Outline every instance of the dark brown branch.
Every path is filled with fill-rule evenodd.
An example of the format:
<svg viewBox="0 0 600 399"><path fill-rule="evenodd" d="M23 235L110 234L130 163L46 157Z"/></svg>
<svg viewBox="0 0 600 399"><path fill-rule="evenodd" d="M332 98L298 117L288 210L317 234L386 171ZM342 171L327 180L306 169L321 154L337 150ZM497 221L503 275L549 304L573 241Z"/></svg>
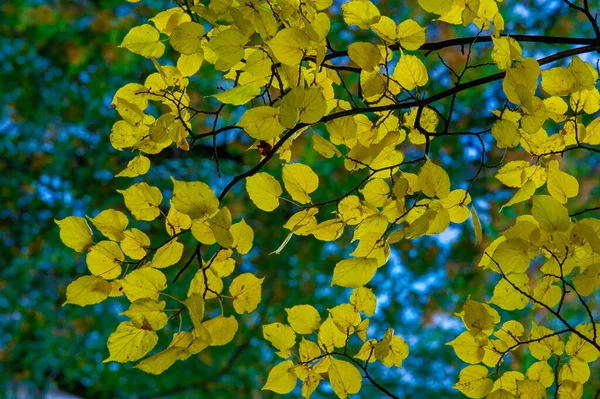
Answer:
<svg viewBox="0 0 600 399"><path fill-rule="evenodd" d="M600 206L592 208L588 208L571 214L568 216L572 217L576 217L581 215L587 212L590 212L600 210Z"/></svg>
<svg viewBox="0 0 600 399"><path fill-rule="evenodd" d="M527 43L561 44L570 45L598 45L598 39L592 38L577 38L553 36L525 35L511 35L507 35L520 42ZM492 36L473 36L469 37L450 39L437 42L425 43L418 51L426 51L426 55L432 52L455 46L463 46L475 43L488 43L492 42ZM325 57L325 61L348 56L347 50L341 50L329 53ZM388 47L394 51L400 49L400 45L396 44ZM314 61L314 57L307 57L306 60Z"/></svg>

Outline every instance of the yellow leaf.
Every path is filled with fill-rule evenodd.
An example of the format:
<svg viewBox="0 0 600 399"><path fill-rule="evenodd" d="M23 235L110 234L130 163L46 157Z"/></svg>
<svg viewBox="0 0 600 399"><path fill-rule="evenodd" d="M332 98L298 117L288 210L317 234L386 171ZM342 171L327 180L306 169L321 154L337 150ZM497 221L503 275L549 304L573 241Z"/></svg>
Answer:
<svg viewBox="0 0 600 399"><path fill-rule="evenodd" d="M264 172L260 172L246 178L246 189L253 203L260 209L269 212L275 210L279 205L279 198L283 192L280 183L272 176Z"/></svg>
<svg viewBox="0 0 600 399"><path fill-rule="evenodd" d="M129 83L124 86L118 89L113 98L111 105L113 106L117 106L119 98L124 99L129 102L133 104L138 108L142 110L146 109L148 105L148 95L146 94L148 91L145 86L135 83Z"/></svg>
<svg viewBox="0 0 600 399"><path fill-rule="evenodd" d="M576 197L579 191L579 184L576 178L564 172L560 171L558 161L554 160L551 160L548 165L548 170L547 185L548 191L552 197L559 201L562 204L566 204L568 199L571 198Z"/></svg>
<svg viewBox="0 0 600 399"><path fill-rule="evenodd" d="M155 331L162 329L168 323L168 317L164 311L166 302L162 301L157 301L150 298L143 298L132 302L128 310L119 314L129 317L132 324L138 328L151 329Z"/></svg>
<svg viewBox="0 0 600 399"><path fill-rule="evenodd" d="M473 229L475 233L475 244L479 244L480 243L483 236L481 232L481 223L479 220L479 215L477 215L477 211L475 209L475 205L471 205L471 216L473 223Z"/></svg>
<svg viewBox="0 0 600 399"><path fill-rule="evenodd" d="M91 248L86 257L86 263L91 273L95 275L100 276L106 279L112 279L117 278L122 272L121 263L124 259L124 255L117 243L112 241L102 241Z"/></svg>
<svg viewBox="0 0 600 399"><path fill-rule="evenodd" d="M375 339L370 339L365 342L357 354L353 356L355 358L369 363L373 362L377 360L374 354L375 345L378 343ZM368 318L364 320L369 320Z"/></svg>
<svg viewBox="0 0 600 399"><path fill-rule="evenodd" d="M524 294L531 295L531 290L528 285L529 279L527 275L523 273L512 273L507 275L508 281L504 278L498 282L494 289L492 298L488 302L494 304L505 310L523 309L530 303L530 299Z"/></svg>
<svg viewBox="0 0 600 399"><path fill-rule="evenodd" d="M354 289L351 294L350 298L350 302L355 308L357 312L362 312L369 317L374 315L376 308L376 298L371 289L364 287L360 287Z"/></svg>
<svg viewBox="0 0 600 399"><path fill-rule="evenodd" d="M186 230L190 228L192 223L191 218L187 215L180 212L174 207L172 201L170 201L170 207L169 211L165 220L165 228L168 234L171 236L178 234L183 230Z"/></svg>
<svg viewBox="0 0 600 399"><path fill-rule="evenodd" d="M518 338L523 335L524 331L524 327L519 321L509 320L502 325L502 327L494 332L495 336L504 342L509 346L513 346L519 342Z"/></svg>
<svg viewBox="0 0 600 399"><path fill-rule="evenodd" d="M231 250L219 250L213 257L209 262L211 271L219 278L224 278L230 275L234 271L235 267L235 260L231 256L234 252Z"/></svg>
<svg viewBox="0 0 600 399"><path fill-rule="evenodd" d="M201 40L205 33L204 27L200 24L195 22L184 22L175 28L169 37L169 42L176 51L182 54L188 55L193 54L202 48L201 44Z"/></svg>
<svg viewBox="0 0 600 399"><path fill-rule="evenodd" d="M223 291L223 280L214 273L212 269L206 270L198 270L191 282L187 295L190 296L195 293L203 295L205 299L210 299L215 298Z"/></svg>
<svg viewBox="0 0 600 399"><path fill-rule="evenodd" d="M573 381L565 380L560 382L557 393L558 393L557 397L561 399L581 399L583 396L583 384Z"/></svg>
<svg viewBox="0 0 600 399"><path fill-rule="evenodd" d="M327 110L327 104L320 88L305 88L301 86L297 86L288 92L283 98L280 103L278 119L282 126L289 128L293 128L300 119L300 122L310 124L318 122L325 114Z"/></svg>
<svg viewBox="0 0 600 399"><path fill-rule="evenodd" d="M244 46L248 43L249 39L239 31L235 29L229 29L221 32L215 36L212 37L208 43L208 47L217 55L220 61L232 66L238 63L244 57Z"/></svg>
<svg viewBox="0 0 600 399"><path fill-rule="evenodd" d="M379 10L373 3L367 0L362 1L352 1L344 3L341 8L344 21L349 25L355 25L362 29L367 29L372 25L378 22L381 17Z"/></svg>
<svg viewBox="0 0 600 399"><path fill-rule="evenodd" d="M205 309L205 303L204 298L202 294L192 294L186 299L185 303L190 315L190 317L196 331L197 331L207 327L202 326L202 321L204 317Z"/></svg>
<svg viewBox="0 0 600 399"><path fill-rule="evenodd" d="M401 338L397 336L393 336L389 344L389 352L386 357L381 360L384 365L388 367L401 367L403 360L407 358L409 354L409 349L407 343Z"/></svg>
<svg viewBox="0 0 600 399"><path fill-rule="evenodd" d="M168 369L178 360L182 360L188 357L190 354L187 348L179 347L170 347L162 351L139 362L135 367L147 373L155 375L161 374Z"/></svg>
<svg viewBox="0 0 600 399"><path fill-rule="evenodd" d="M59 227L61 241L68 247L78 252L83 252L93 241L92 231L84 218L74 216L70 216L61 220L54 220Z"/></svg>
<svg viewBox="0 0 600 399"><path fill-rule="evenodd" d="M158 208L163 198L159 188L149 186L146 182L134 184L125 190L117 190L124 198L125 204L132 214L135 219L146 221L153 221L160 213L160 209Z"/></svg>
<svg viewBox="0 0 600 399"><path fill-rule="evenodd" d="M554 373L551 366L545 361L539 361L532 364L529 368L526 373L526 378L530 380L537 381L542 384L545 388L549 388L554 382Z"/></svg>
<svg viewBox="0 0 600 399"><path fill-rule="evenodd" d="M230 230L232 223L232 219L230 211L227 207L223 207L217 214L208 220L211 229L217 242L220 246L224 248L230 248L233 244L233 237Z"/></svg>
<svg viewBox="0 0 600 399"><path fill-rule="evenodd" d="M562 355L564 351L564 342L561 336L554 334L554 331L543 326L539 326L534 322L532 320L532 327L530 331L528 347L530 352L533 357L539 360L548 360L553 354L558 355Z"/></svg>
<svg viewBox="0 0 600 399"><path fill-rule="evenodd" d="M381 58L381 54L378 48L374 44L365 42L357 42L351 43L348 47L348 54L351 60L357 64L360 68L369 71L374 70L378 65Z"/></svg>
<svg viewBox="0 0 600 399"><path fill-rule="evenodd" d="M511 199L500 208L500 212L505 208L521 202L529 200L535 193L536 189L535 183L531 180L527 180L523 186L517 191Z"/></svg>
<svg viewBox="0 0 600 399"><path fill-rule="evenodd" d="M486 367L479 365L471 365L464 368L459 374L458 382L452 387L459 390L469 398L484 398L489 393L490 393L493 387L493 383L491 379L487 378L488 370Z"/></svg>
<svg viewBox="0 0 600 399"><path fill-rule="evenodd" d="M121 240L120 245L123 252L129 257L133 259L139 260L143 258L146 254L146 250L150 247L150 240L147 235L138 229L134 228L123 232L124 236L123 240Z"/></svg>
<svg viewBox="0 0 600 399"><path fill-rule="evenodd" d="M347 338L347 335L340 331L334 322L332 317L330 315L321 325L318 332L318 343L321 348L327 352L332 352L336 348L340 348L345 346Z"/></svg>
<svg viewBox="0 0 600 399"><path fill-rule="evenodd" d="M225 317L221 315L215 318L205 321L202 325L209 332L211 339L210 346L222 346L232 341L238 329L238 323L234 316Z"/></svg>
<svg viewBox="0 0 600 399"><path fill-rule="evenodd" d="M492 52L492 58L496 64L501 69L505 69L510 68L514 60L522 60L522 51L518 42L511 37L505 36L497 38L492 36L492 41L494 45L494 48Z"/></svg>
<svg viewBox="0 0 600 399"><path fill-rule="evenodd" d="M211 245L217 242L212 229L209 222L207 217L202 219L193 219L191 229L193 237L201 243L207 245Z"/></svg>
<svg viewBox="0 0 600 399"><path fill-rule="evenodd" d="M187 215L194 219L201 218L207 216L211 216L218 210L219 202L211 188L207 184L197 181L190 182L180 181L170 177L174 185L172 203L178 211Z"/></svg>
<svg viewBox="0 0 600 399"><path fill-rule="evenodd" d="M261 390L269 390L279 394L286 394L292 391L296 385L297 378L293 368L295 367L291 359L280 363L271 369L268 376L267 381Z"/></svg>
<svg viewBox="0 0 600 399"><path fill-rule="evenodd" d="M426 42L425 28L423 28L415 21L411 19L407 19L401 23L397 26L397 37L402 47L407 50L417 50Z"/></svg>
<svg viewBox="0 0 600 399"><path fill-rule="evenodd" d="M595 87L598 77L598 73L595 68L595 67L588 63L581 60L578 56L573 56L569 65L568 69L574 78L576 82L577 86L577 90L591 90Z"/></svg>
<svg viewBox="0 0 600 399"><path fill-rule="evenodd" d="M146 265L149 267L158 268L164 268L176 264L181 258L183 254L184 246L183 244L178 242L176 239L170 241L165 245L164 245L156 251L150 264Z"/></svg>
<svg viewBox="0 0 600 399"><path fill-rule="evenodd" d="M290 308L286 308L287 318L288 322L295 332L299 334L310 334L319 328L321 324L320 316L316 308L310 305L297 305Z"/></svg>
<svg viewBox="0 0 600 399"><path fill-rule="evenodd" d="M237 86L231 89L209 96L209 97L213 97L224 104L239 105L245 104L261 93L261 87L252 83L243 85Z"/></svg>
<svg viewBox="0 0 600 399"><path fill-rule="evenodd" d="M596 263L587 267L581 274L577 276L572 279L574 287L579 295L583 296L587 296L592 295L600 284L600 264Z"/></svg>
<svg viewBox="0 0 600 399"><path fill-rule="evenodd" d="M343 399L347 398L349 394L354 394L359 392L362 385L362 377L359 370L352 364L348 362L332 358L328 373L331 386L338 398Z"/></svg>
<svg viewBox="0 0 600 399"><path fill-rule="evenodd" d="M390 249L381 238L381 234L377 233L368 233L361 238L357 247L350 255L359 258L364 257L376 260L376 266L379 267L386 263L390 255Z"/></svg>
<svg viewBox="0 0 600 399"><path fill-rule="evenodd" d="M185 332L174 333L171 343L170 343L168 348L138 363L135 367L140 369L147 373L153 374L155 375L160 374L169 368L178 360L185 360L192 354L189 349L193 339L192 334Z"/></svg>
<svg viewBox="0 0 600 399"><path fill-rule="evenodd" d="M465 221L469 216L470 212L467 206L471 203L471 197L469 193L462 189L457 189L450 192L446 198L440 200L440 204L442 204L444 208L448 210L451 222L456 223L461 223Z"/></svg>
<svg viewBox="0 0 600 399"><path fill-rule="evenodd" d="M488 306L468 298L463 307L463 319L466 329L478 332L482 332L487 335L491 334L494 328L495 322L494 316L488 312Z"/></svg>
<svg viewBox="0 0 600 399"><path fill-rule="evenodd" d="M309 166L299 163L297 163L284 165L282 175L285 187L292 197L295 200L303 204L311 201L309 194L313 192L318 188L319 182L319 178Z"/></svg>
<svg viewBox="0 0 600 399"><path fill-rule="evenodd" d="M350 335L354 333L354 327L359 324L361 320L360 316L358 312L353 305L349 304L341 304L333 308L327 309L333 321L340 331L347 335Z"/></svg>
<svg viewBox="0 0 600 399"><path fill-rule="evenodd" d="M478 364L483 360L485 352L484 348L488 343L488 337L481 332L467 330L462 333L452 341L447 343L446 345L452 346L458 358L467 363L472 364Z"/></svg>
<svg viewBox="0 0 600 399"><path fill-rule="evenodd" d="M357 143L357 125L354 118L350 116L344 116L325 123L330 136L331 144L338 145L342 144L349 148L354 147Z"/></svg>
<svg viewBox="0 0 600 399"><path fill-rule="evenodd" d="M335 266L331 285L336 285L348 288L353 288L362 286L368 283L373 277L377 269L377 260L373 258L353 258L340 261Z"/></svg>
<svg viewBox="0 0 600 399"><path fill-rule="evenodd" d="M278 118L279 112L278 108L267 106L261 106L247 110L242 117L238 125L244 129L250 136L258 140L270 140L277 137L286 130L284 127L280 125Z"/></svg>
<svg viewBox="0 0 600 399"><path fill-rule="evenodd" d="M233 305L236 312L240 314L253 312L257 307L261 300L261 289L264 278L259 279L254 275L250 273L244 273L237 276L230 284L229 291L233 299Z"/></svg>
<svg viewBox="0 0 600 399"><path fill-rule="evenodd" d="M518 146L521 137L519 133L516 125L512 122L508 120L499 120L494 123L492 130L492 136L496 139L498 148L513 148Z"/></svg>
<svg viewBox="0 0 600 399"><path fill-rule="evenodd" d="M164 274L158 270L151 268L141 268L130 273L123 279L120 282L127 297L131 302L141 298L149 298L157 300L161 291L162 291L167 287L166 278Z"/></svg>
<svg viewBox="0 0 600 399"><path fill-rule="evenodd" d="M371 24L370 28L383 40L387 43L394 43L397 37L396 24L393 19L386 16L381 16L378 22Z"/></svg>
<svg viewBox="0 0 600 399"><path fill-rule="evenodd" d="M568 340L565 347L566 353L571 356L575 356L580 359L590 363L596 361L600 356L600 351L589 342L574 333L570 333ZM594 332L597 326L590 323L577 325L576 329L582 336L589 338L593 343Z"/></svg>
<svg viewBox="0 0 600 399"><path fill-rule="evenodd" d="M299 345L299 350L300 360L303 362L310 362L317 358L321 356L321 351L319 347L315 342L303 338Z"/></svg>
<svg viewBox="0 0 600 399"><path fill-rule="evenodd" d="M189 55L181 54L178 59L176 67L181 73L183 77L189 77L195 75L200 69L204 60L204 54L202 50L198 50L197 52Z"/></svg>
<svg viewBox="0 0 600 399"><path fill-rule="evenodd" d="M166 46L160 42L160 34L158 30L150 25L145 24L140 26L132 28L127 34L119 47L126 48L130 51L148 58L160 58L163 54Z"/></svg>
<svg viewBox="0 0 600 399"><path fill-rule="evenodd" d="M174 7L161 12L149 20L152 21L158 30L165 34L170 35L176 27L180 24L191 20L191 18L184 10L179 7Z"/></svg>
<svg viewBox="0 0 600 399"><path fill-rule="evenodd" d="M391 190L387 182L383 179L371 179L360 191L364 198L367 203L376 207L384 207L389 202L389 198Z"/></svg>
<svg viewBox="0 0 600 399"><path fill-rule="evenodd" d="M415 56L409 55L402 55L395 68L393 74L394 79L407 91L413 90L416 86L423 86L427 83L429 79L427 71L422 61Z"/></svg>
<svg viewBox="0 0 600 399"><path fill-rule="evenodd" d="M233 238L233 242L231 247L236 249L239 254L247 254L251 249L253 244L254 236L254 232L252 228L242 219L241 221L231 226L230 231Z"/></svg>
<svg viewBox="0 0 600 399"><path fill-rule="evenodd" d="M110 282L111 286L111 291L109 295L109 297L118 297L123 296L122 286L118 280L114 280Z"/></svg>
<svg viewBox="0 0 600 399"><path fill-rule="evenodd" d="M270 342L275 348L279 350L278 355L283 358L288 358L291 354L290 349L296 345L296 334L290 326L276 322L262 326L263 337Z"/></svg>
<svg viewBox="0 0 600 399"><path fill-rule="evenodd" d="M548 117L557 122L561 122L566 119L565 114L568 110L568 106L566 102L562 98L555 96L544 99L543 101Z"/></svg>
<svg viewBox="0 0 600 399"><path fill-rule="evenodd" d="M591 115L597 112L600 108L600 94L596 88L592 90L587 90L583 89L571 94L570 101L570 105L573 110L578 113L582 111L587 114Z"/></svg>
<svg viewBox="0 0 600 399"><path fill-rule="evenodd" d="M577 90L577 82L569 69L564 67L556 67L549 70L542 71L542 88L549 94L555 96L565 96Z"/></svg>
<svg viewBox="0 0 600 399"><path fill-rule="evenodd" d="M446 14L451 9L453 2L452 0L418 0L419 5L426 11L430 13L434 13L440 15Z"/></svg>
<svg viewBox="0 0 600 399"><path fill-rule="evenodd" d="M532 216L540 223L540 227L549 233L566 231L570 225L569 215L567 209L551 196L541 195L533 197L533 204L531 212Z"/></svg>
<svg viewBox="0 0 600 399"><path fill-rule="evenodd" d="M535 288L533 292L533 298L549 307L553 307L558 304L561 299L562 295L562 291L560 287L552 284L558 280L554 277L550 276L544 276L541 281ZM540 305L534 304L534 308L542 306Z"/></svg>
<svg viewBox="0 0 600 399"><path fill-rule="evenodd" d="M267 43L269 47L278 61L285 65L296 66L300 63L305 53L309 46L309 37L304 31L296 28L285 28L277 32L276 36Z"/></svg>
<svg viewBox="0 0 600 399"><path fill-rule="evenodd" d="M212 342L212 339L210 333L207 328L203 325L201 325L200 328L194 328L193 333L194 338L191 344L189 345L188 350L190 354L197 354L210 346Z"/></svg>
<svg viewBox="0 0 600 399"><path fill-rule="evenodd" d="M419 187L424 194L432 198L436 197L441 198L447 197L450 192L450 180L448 175L444 169L429 160L428 159L424 166L420 170L418 176L418 181Z"/></svg>
<svg viewBox="0 0 600 399"><path fill-rule="evenodd" d="M316 123L324 116L327 110L327 105L321 89L312 87L304 90L303 98L299 110L299 114L300 122L309 124Z"/></svg>
<svg viewBox="0 0 600 399"><path fill-rule="evenodd" d="M96 276L83 276L72 282L67 286L66 295L66 300L62 305L71 304L85 306L99 303L105 300L112 291L111 285L104 278Z"/></svg>
<svg viewBox="0 0 600 399"><path fill-rule="evenodd" d="M150 160L146 157L142 155L138 155L130 161L128 163L127 167L116 175L114 177L135 177L146 174L150 167Z"/></svg>
<svg viewBox="0 0 600 399"><path fill-rule="evenodd" d="M343 154L331 143L325 139L315 132L313 132L311 138L312 136L312 141L313 149L326 158L332 158L335 154L338 158Z"/></svg>
<svg viewBox="0 0 600 399"><path fill-rule="evenodd" d="M103 360L103 363L113 361L123 363L138 360L152 350L158 341L158 337L155 331L135 327L131 322L121 322L115 331L108 337L107 345L110 355L107 359Z"/></svg>
<svg viewBox="0 0 600 399"><path fill-rule="evenodd" d="M524 58L522 62L518 62L515 66L507 69L505 78L503 82L503 89L509 101L516 104L521 104L521 99L525 93L529 94L530 96L534 95L537 87L540 70L539 64L535 59L529 58Z"/></svg>
<svg viewBox="0 0 600 399"><path fill-rule="evenodd" d="M522 273L526 272L530 264L530 244L521 238L515 237L506 240L500 243L494 252L493 257L494 263L498 265L503 273Z"/></svg>
<svg viewBox="0 0 600 399"><path fill-rule="evenodd" d="M340 237L343 232L344 227L344 223L339 219L332 219L320 223L310 230L310 233L313 234L316 239L323 241L333 241Z"/></svg>

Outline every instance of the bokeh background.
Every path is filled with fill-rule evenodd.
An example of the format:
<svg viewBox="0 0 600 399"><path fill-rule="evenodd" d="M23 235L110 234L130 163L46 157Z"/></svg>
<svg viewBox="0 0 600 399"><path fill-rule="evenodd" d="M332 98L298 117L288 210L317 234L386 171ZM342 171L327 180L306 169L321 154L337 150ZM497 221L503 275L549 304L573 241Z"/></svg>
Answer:
<svg viewBox="0 0 600 399"><path fill-rule="evenodd" d="M118 114L109 107L115 90L129 82L141 82L152 70L151 62L117 47L127 31L175 3L156 0L131 4L122 0L0 1L0 397L165 398L267 398L271 393L259 391L266 379L267 369L277 361L269 344L261 338L260 324L285 320L284 308L308 301L322 311L348 299L349 292L328 287L333 265L350 251L347 234L338 244L324 244L314 239L294 237L281 255L265 255L279 246L287 232L280 227L294 210L288 209L268 214L256 212L239 185L228 197L228 205L237 217L244 216L256 232L255 249L237 264L264 277L263 302L255 314L243 316L234 342L222 348L211 348L155 377L126 365L100 363L107 356L106 339L119 322L123 305L117 297L92 307L63 306L66 284L86 272L85 259L62 245L54 220L71 215L94 215L108 207L124 210L121 196L114 193L129 183L112 177L125 166L132 154L116 152L107 139ZM488 299L495 281L476 268L481 250L525 208L518 206L499 215L499 206L511 196L485 170L471 191L484 225L484 243L475 247L469 223L451 229L439 237L400 242L393 250L389 264L379 270L371 285L378 297L378 309L372 323L374 337L391 327L410 344L411 353L401 369L372 368L379 382L402 398L461 397L451 388L463 364L445 344L463 330L460 320L452 315L469 295L478 300ZM246 151L250 143L232 133L218 142L223 178L217 178L211 148L200 145L188 153L170 148L151 158L154 166L148 178L151 184L169 188L168 175L187 180L201 179L217 189L257 159ZM559 1L525 1L499 3L510 33L593 37L587 23ZM491 110L503 105L500 84L493 84L459 95L454 130L487 128L492 120ZM454 186L464 188L477 169L480 145L467 139L433 141L432 155L446 164ZM355 186L358 178L347 178L340 161L324 160L312 154L303 160L324 177L314 200L328 200ZM430 21L414 0L383 0L376 2L382 13L399 22L410 16L425 25ZM597 167L597 160L570 156L568 170L581 178L584 193L579 206L599 193L585 169ZM331 41L334 48L342 48L352 41L374 39L370 33L346 28L339 14L332 15ZM205 65L192 81L193 99L200 102L204 93L213 93L221 77ZM434 53L427 58L431 80L427 88L434 94L451 84L449 75ZM433 23L427 30L428 41L477 34L477 30ZM565 46L523 45L525 55L539 58ZM450 66L460 67L465 58L456 47L440 53ZM474 63L490 63L490 45L478 45ZM300 137L295 144L294 158L310 148L310 140ZM376 398L379 394L366 381L359 397ZM468 79L496 71L495 66L475 69ZM313 397L334 397L325 384ZM504 153L489 153L490 162L499 161ZM176 54L167 53L164 62L175 61ZM165 232L147 231L152 238ZM525 355L516 362L530 362Z"/></svg>

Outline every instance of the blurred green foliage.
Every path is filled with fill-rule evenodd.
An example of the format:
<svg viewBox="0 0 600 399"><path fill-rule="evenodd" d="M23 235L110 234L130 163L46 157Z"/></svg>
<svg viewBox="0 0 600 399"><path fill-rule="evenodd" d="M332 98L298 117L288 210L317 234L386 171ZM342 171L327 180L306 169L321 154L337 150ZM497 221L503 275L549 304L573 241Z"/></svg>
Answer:
<svg viewBox="0 0 600 399"><path fill-rule="evenodd" d="M112 179L131 156L114 151L108 142L109 129L118 116L110 107L113 93L127 82L140 82L153 70L150 62L116 47L129 29L171 5L165 1L145 1L135 5L119 0L96 0L45 1L2 2L0 17L0 99L0 200L0 386L9 398L25 391L25 396L36 397L56 388L83 397L208 397L212 398L267 397L260 389L275 355L260 334L260 324L283 320L283 309L311 298L321 312L337 303L336 297L349 295L328 285L333 266L349 249L295 236L280 257L265 255L286 238L279 226L291 215L256 212L238 186L227 202L234 213L242 213L257 233L254 251L243 261L242 270L257 270L266 277L262 303L257 313L242 317L241 328L232 345L208 350L156 377L124 365L100 363L107 355L105 340L117 325L121 306L116 298L90 308L63 307L66 284L85 272L84 260L62 245L53 219L86 214L92 216L109 207L125 210L120 197L113 192L127 183ZM471 232L460 227L438 239L424 238L415 243L403 241L392 252L392 260L372 281L378 295L377 330L383 331L390 326L411 345L411 354L400 370L377 369L379 382L402 397L461 397L451 388L461 363L446 343L462 328L459 320L450 316L470 294L484 299L493 281L485 281L475 266L480 250L472 244ZM251 143L241 141L233 134L218 142L223 179L216 177L212 148L199 146L185 155L170 149L153 158L152 181L165 183L169 175L188 180L202 179L219 188L251 161L244 151ZM581 36L591 35L559 2L523 1L502 5L508 32ZM456 128L482 128L492 119L488 110L502 105L498 83L459 95ZM472 160L469 168L462 161L449 170L454 184L465 184L477 170L478 144L457 138L433 146L434 157ZM494 187L490 175L483 175L471 193L482 214L486 241L495 238L496 230L504 228L496 207L511 193L478 191L478 187ZM409 15L416 20L426 20L416 1L381 0L378 5L382 12L400 21ZM312 167L336 183L318 202L348 191L356 183L336 177L337 164L313 160ZM340 16L332 17L333 48L342 48L358 37L344 28ZM443 24L427 29L430 41L476 33ZM211 89L216 78L203 69L193 84L198 96ZM460 65L464 57L456 47L440 53L449 65ZM446 72L432 73L433 93L449 85ZM529 45L524 52L540 57L549 51L543 45ZM489 46L478 47L475 62L489 62ZM296 141L295 148L312 145L305 135ZM378 396L366 383L360 396ZM487 70L478 68L468 80ZM503 153L491 154L500 161ZM332 396L323 390L318 397ZM523 209L516 206L511 216ZM431 64L439 60L431 54Z"/></svg>

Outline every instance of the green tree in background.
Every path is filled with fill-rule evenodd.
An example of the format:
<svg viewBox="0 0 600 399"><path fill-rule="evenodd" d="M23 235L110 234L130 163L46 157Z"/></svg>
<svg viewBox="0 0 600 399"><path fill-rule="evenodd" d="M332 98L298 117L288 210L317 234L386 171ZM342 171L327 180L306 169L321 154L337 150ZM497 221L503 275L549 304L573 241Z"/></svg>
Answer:
<svg viewBox="0 0 600 399"><path fill-rule="evenodd" d="M446 397L593 397L600 390L596 367L599 341L596 333L598 224L593 217L596 183L593 175L598 129L597 53L600 48L594 7L587 3L555 2L538 11L537 2L507 4L490 1L421 2L282 2L76 3L4 6L11 40L2 49L11 56L7 72L21 78L7 81L3 144L15 159L3 167L24 172L2 181L7 204L2 228L8 253L3 292L2 354L11 388L56 386L84 397L246 397L285 393L317 397L373 396L424 397L440 394ZM57 247L56 218L62 241L83 255L74 263L72 254ZM107 119L115 117L113 107L121 117L108 136ZM55 78L52 94L41 84ZM130 361L153 376L121 364ZM38 44L24 56L30 37ZM60 307L65 301L88 308Z"/></svg>

